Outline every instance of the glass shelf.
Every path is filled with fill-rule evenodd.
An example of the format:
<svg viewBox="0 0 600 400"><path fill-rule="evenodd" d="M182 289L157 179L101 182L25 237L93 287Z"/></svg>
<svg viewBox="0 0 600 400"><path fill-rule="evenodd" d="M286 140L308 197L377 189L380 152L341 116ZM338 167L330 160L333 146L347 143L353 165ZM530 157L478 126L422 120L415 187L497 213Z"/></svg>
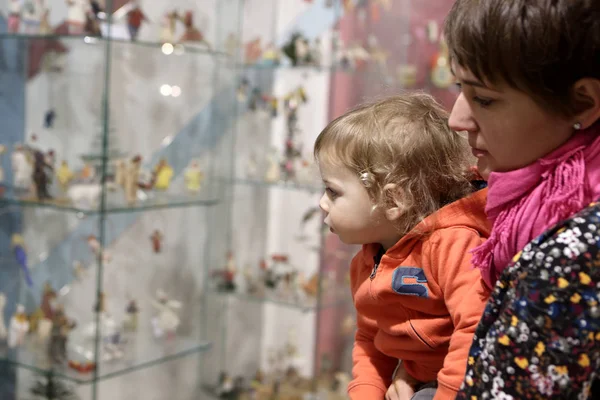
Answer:
<svg viewBox="0 0 600 400"><path fill-rule="evenodd" d="M109 40L113 43L128 44L133 46L153 48L159 49L168 55L173 54L180 55L186 52L197 54L204 54L222 57L230 57L229 53L207 49L203 44L191 42L181 43L167 43L148 41L133 41L125 39L113 38ZM54 34L47 35L33 34L18 34L3 32L0 35L0 39L24 40L39 41L52 41L61 40L71 42L81 42L90 45L98 43L104 43L110 39L98 36L82 35Z"/></svg>
<svg viewBox="0 0 600 400"><path fill-rule="evenodd" d="M208 290L214 294L223 297L231 297L246 302L269 304L300 310L304 312L314 311L332 308L344 307L352 304L352 300L348 295L349 290L338 291L335 293L322 294L321 303L317 305L316 298L301 299L285 298L270 293L263 295L245 293L234 291L230 292L222 291L212 288Z"/></svg>
<svg viewBox="0 0 600 400"><path fill-rule="evenodd" d="M324 190L323 186L316 183L314 184L310 184L298 183L290 181L286 181L270 182L262 180L254 179L240 179L234 179L232 183L239 185L244 185L262 187L270 187L283 189L290 190L307 191L312 193L316 193L320 192Z"/></svg>
<svg viewBox="0 0 600 400"><path fill-rule="evenodd" d="M196 195L160 193L156 192L149 192L139 196L138 202L134 205L128 205L122 196L111 192L107 193L107 200L105 212L111 214L136 212L172 208L181 208L197 206L210 206L218 204L219 200L213 192L207 190ZM45 208L68 212L78 213L82 215L89 216L98 215L102 212L99 207L78 206L74 205L66 198L57 198L49 200L39 201L30 197L19 197L9 193L0 199L0 206L18 206L36 208Z"/></svg>
<svg viewBox="0 0 600 400"><path fill-rule="evenodd" d="M11 350L4 348L0 350L0 362L15 365L43 375L50 375L80 384L85 384L108 379L167 362L179 358L209 350L212 345L208 342L183 338L176 338L171 341L165 340L156 340L149 334L138 334L135 339L129 339L124 352L124 356L121 360L107 361L101 361L96 375L94 372L81 373L67 366L51 366L48 358L47 343L43 345L35 344L34 339L30 339L20 348Z"/></svg>

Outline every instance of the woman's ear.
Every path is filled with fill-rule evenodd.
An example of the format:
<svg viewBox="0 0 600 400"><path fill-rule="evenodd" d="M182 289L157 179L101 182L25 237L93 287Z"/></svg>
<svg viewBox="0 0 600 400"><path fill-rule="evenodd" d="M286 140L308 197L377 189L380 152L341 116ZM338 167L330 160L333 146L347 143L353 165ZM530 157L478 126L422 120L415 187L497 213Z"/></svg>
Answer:
<svg viewBox="0 0 600 400"><path fill-rule="evenodd" d="M401 189L395 184L386 184L383 189L383 195L386 200L386 207L385 214L387 219L392 222L398 220L403 213L403 209L402 204L403 193Z"/></svg>
<svg viewBox="0 0 600 400"><path fill-rule="evenodd" d="M583 78L576 82L573 88L573 99L579 111L574 122L572 123L580 123L580 129L585 129L593 125L596 121L600 119L600 80L593 78Z"/></svg>

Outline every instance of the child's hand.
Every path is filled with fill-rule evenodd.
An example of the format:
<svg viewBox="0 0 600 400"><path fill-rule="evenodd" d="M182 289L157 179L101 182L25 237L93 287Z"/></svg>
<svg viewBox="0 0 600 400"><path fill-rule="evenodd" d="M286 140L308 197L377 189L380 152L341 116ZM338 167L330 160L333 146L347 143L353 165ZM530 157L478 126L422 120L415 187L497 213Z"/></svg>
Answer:
<svg viewBox="0 0 600 400"><path fill-rule="evenodd" d="M402 362L397 369L393 378L393 382L388 389L385 398L387 400L410 400L414 394L414 388L420 383L407 373Z"/></svg>

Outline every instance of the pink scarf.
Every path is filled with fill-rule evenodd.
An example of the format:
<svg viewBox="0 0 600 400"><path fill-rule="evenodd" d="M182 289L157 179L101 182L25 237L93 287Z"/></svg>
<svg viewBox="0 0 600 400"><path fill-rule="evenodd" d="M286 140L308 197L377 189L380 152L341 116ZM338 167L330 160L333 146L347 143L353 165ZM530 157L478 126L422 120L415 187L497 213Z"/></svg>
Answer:
<svg viewBox="0 0 600 400"><path fill-rule="evenodd" d="M600 124L596 124L588 129L577 133L563 145L548 155L525 167L514 171L499 173L491 173L488 182L488 197L486 207L486 213L493 226L490 237L486 242L472 250L474 266L480 268L483 279L489 287L493 288L499 276L512 259L526 244L552 226L576 213L586 207L588 203L600 197Z"/></svg>

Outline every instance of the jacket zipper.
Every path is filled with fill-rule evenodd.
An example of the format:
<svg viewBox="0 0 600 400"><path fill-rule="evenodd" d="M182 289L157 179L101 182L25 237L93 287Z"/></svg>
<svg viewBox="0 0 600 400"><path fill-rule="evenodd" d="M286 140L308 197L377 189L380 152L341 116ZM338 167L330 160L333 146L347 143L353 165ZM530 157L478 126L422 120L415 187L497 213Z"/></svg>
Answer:
<svg viewBox="0 0 600 400"><path fill-rule="evenodd" d="M373 257L374 261L374 266L371 274L370 275L370 280L372 281L375 277L382 258L385 253L385 251L381 247L377 254Z"/></svg>
<svg viewBox="0 0 600 400"><path fill-rule="evenodd" d="M371 281L375 278L376 274L379 264L380 263L375 263L374 267L373 268L372 273L370 275L370 279Z"/></svg>

